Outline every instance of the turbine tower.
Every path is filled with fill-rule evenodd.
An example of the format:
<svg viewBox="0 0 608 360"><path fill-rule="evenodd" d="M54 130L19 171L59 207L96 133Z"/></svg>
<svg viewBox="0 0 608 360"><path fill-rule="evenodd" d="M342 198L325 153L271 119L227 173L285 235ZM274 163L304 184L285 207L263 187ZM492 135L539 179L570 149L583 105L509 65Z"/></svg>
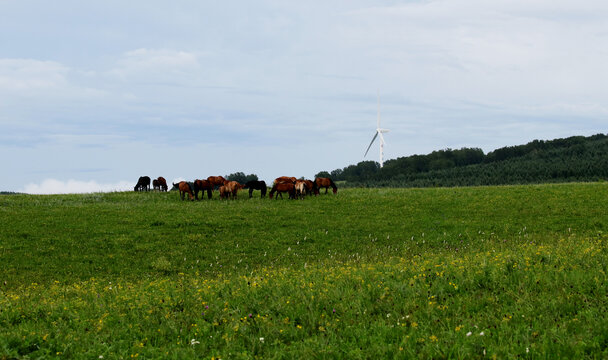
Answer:
<svg viewBox="0 0 608 360"><path fill-rule="evenodd" d="M370 143L365 153L364 157L366 156L373 143L379 135L380 138L379 153L380 166L382 169L383 165L383 150L385 143L384 138L382 134L385 133L389 132L389 129L384 129L380 127L380 108L379 91L378 94L378 107L377 122L377 126L375 134Z"/></svg>

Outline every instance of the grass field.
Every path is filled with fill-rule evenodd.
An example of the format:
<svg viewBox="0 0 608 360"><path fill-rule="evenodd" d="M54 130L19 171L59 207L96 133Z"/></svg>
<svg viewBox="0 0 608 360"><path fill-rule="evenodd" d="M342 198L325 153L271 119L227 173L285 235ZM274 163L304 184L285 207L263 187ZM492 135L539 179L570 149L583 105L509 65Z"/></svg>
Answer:
<svg viewBox="0 0 608 360"><path fill-rule="evenodd" d="M241 198L235 201L205 200L196 202L180 201L177 193L122 193L40 196L12 195L0 197L0 358L208 358L237 359L244 358L604 358L608 357L607 275L608 185L603 183L584 184L422 189L342 189L339 193L296 201Z"/></svg>

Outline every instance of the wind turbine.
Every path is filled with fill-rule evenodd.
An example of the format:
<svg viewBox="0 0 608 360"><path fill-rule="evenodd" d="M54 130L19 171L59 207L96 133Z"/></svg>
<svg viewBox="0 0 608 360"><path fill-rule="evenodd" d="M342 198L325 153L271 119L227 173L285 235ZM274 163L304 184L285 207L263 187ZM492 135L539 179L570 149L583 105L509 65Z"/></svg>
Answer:
<svg viewBox="0 0 608 360"><path fill-rule="evenodd" d="M383 167L383 150L385 143L384 138L382 134L385 133L389 132L389 129L384 129L380 127L380 107L379 92L378 95L378 106L377 125L376 132L369 145L365 153L364 157L366 156L373 143L379 135L380 139L380 151L379 155L380 163L380 167Z"/></svg>

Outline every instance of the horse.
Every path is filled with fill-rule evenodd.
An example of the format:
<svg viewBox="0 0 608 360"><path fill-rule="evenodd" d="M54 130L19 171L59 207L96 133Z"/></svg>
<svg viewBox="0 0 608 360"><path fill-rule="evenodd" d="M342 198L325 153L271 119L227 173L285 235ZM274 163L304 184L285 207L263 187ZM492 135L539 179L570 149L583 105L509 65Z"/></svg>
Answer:
<svg viewBox="0 0 608 360"><path fill-rule="evenodd" d="M152 180L153 188L155 190L160 190L160 186L158 181L159 180L156 179Z"/></svg>
<svg viewBox="0 0 608 360"><path fill-rule="evenodd" d="M286 183L294 183L298 180L294 177L281 176L281 177L276 178L273 183L273 185L275 184L288 182Z"/></svg>
<svg viewBox="0 0 608 360"><path fill-rule="evenodd" d="M207 179L212 185L215 188L224 185L227 181L224 177L220 176L209 176Z"/></svg>
<svg viewBox="0 0 608 360"><path fill-rule="evenodd" d="M271 199L272 199L275 192L279 192L277 193L280 194L284 192L288 192L290 200L295 198L295 187L294 183L288 182L290 183L278 183L274 184L270 192L269 197Z"/></svg>
<svg viewBox="0 0 608 360"><path fill-rule="evenodd" d="M266 196L267 188L265 181L261 181L253 180L252 181L248 181L245 185L244 189L249 189L249 198L252 198L252 194L254 190L261 190L261 198L263 198Z"/></svg>
<svg viewBox="0 0 608 360"><path fill-rule="evenodd" d="M325 188L326 190L325 194L327 194L328 190L328 189L331 185L334 194L336 194L338 190L337 187L333 181L329 178L315 178L315 183L318 189L317 191L321 189L321 188Z"/></svg>
<svg viewBox="0 0 608 360"><path fill-rule="evenodd" d="M208 180L200 180L198 179L194 181L194 187L195 199L198 200L198 197L199 191L203 191L201 198L202 200L204 197L204 191L207 191L208 200L212 198L212 194L213 186Z"/></svg>
<svg viewBox="0 0 608 360"><path fill-rule="evenodd" d="M301 199L303 199L307 192L306 185L304 181L302 180L297 180L295 184L295 195Z"/></svg>
<svg viewBox="0 0 608 360"><path fill-rule="evenodd" d="M188 193L189 199L190 200L194 200L194 196L192 190L190 186L187 182L183 181L182 181L177 184L173 183L173 187L178 187L181 200L183 201L185 198L185 194Z"/></svg>
<svg viewBox="0 0 608 360"><path fill-rule="evenodd" d="M168 186L165 178L161 176L157 178L157 180L160 192L161 191L168 191Z"/></svg>
<svg viewBox="0 0 608 360"><path fill-rule="evenodd" d="M150 177L146 176L143 176L139 178L137 183L135 187L134 186L134 191L148 191L150 188Z"/></svg>
<svg viewBox="0 0 608 360"><path fill-rule="evenodd" d="M220 199L224 199L229 198L230 194L227 187L224 185L223 185L219 187L219 189Z"/></svg>
<svg viewBox="0 0 608 360"><path fill-rule="evenodd" d="M318 195L319 193L316 183L310 180L304 180L304 182L306 189L306 193L309 195Z"/></svg>
<svg viewBox="0 0 608 360"><path fill-rule="evenodd" d="M242 189L246 185L241 184L236 181L229 181L224 184L224 186L233 199L236 199L238 191L238 190Z"/></svg>

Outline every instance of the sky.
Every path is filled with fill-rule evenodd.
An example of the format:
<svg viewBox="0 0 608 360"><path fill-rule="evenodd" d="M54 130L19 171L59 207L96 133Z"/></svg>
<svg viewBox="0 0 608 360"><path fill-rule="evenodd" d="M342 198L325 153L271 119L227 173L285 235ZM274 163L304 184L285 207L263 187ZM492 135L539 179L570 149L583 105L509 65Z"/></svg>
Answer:
<svg viewBox="0 0 608 360"><path fill-rule="evenodd" d="M475 147L486 152L531 141L605 133L608 120L608 2L601 0L473 0L375 1L349 0L293 2L272 0L250 1L162 1L0 0L0 155L2 165L0 190L40 194L132 190L139 176L164 177L169 181L199 179L238 172L255 175L268 182L279 176L312 177L320 171L330 171L366 160L379 161L377 142L365 158L364 153L375 132L380 97L381 127L386 128L384 158L389 159L450 148Z"/></svg>

